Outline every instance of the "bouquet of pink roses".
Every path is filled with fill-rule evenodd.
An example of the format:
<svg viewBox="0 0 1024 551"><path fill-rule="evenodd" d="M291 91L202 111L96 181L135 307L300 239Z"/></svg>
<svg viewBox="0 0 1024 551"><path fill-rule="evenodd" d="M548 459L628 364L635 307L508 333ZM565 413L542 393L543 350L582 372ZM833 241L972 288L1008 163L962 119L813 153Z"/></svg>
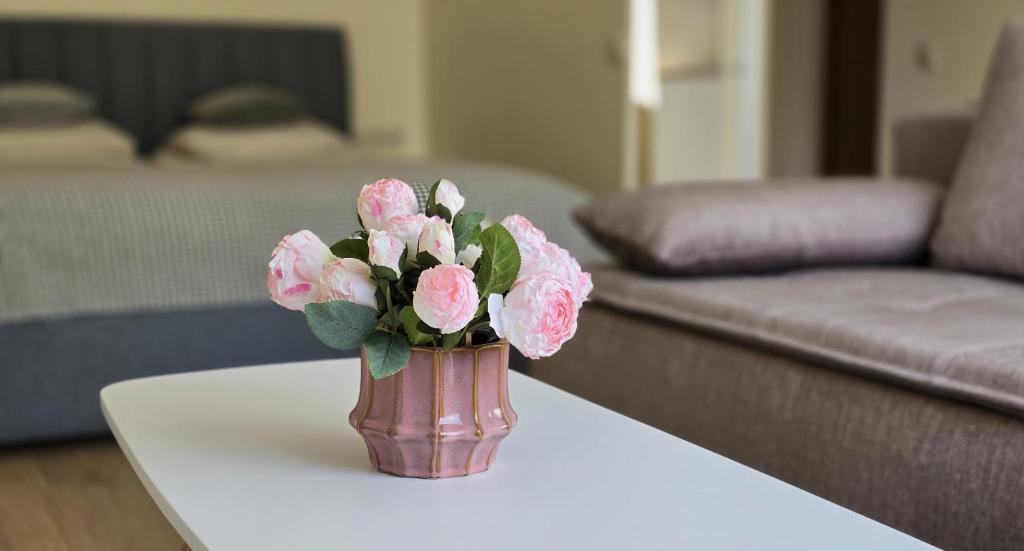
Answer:
<svg viewBox="0 0 1024 551"><path fill-rule="evenodd" d="M484 213L462 211L466 201L452 182L440 179L430 190L425 213L421 212L412 188L398 179L383 179L362 188L356 205L362 231L329 247L307 229L285 237L274 250L269 265L268 288L274 301L288 309L304 311L310 329L326 345L343 351L363 346L369 369L376 379L392 375L408 364L412 346L439 347L449 350L463 343L483 344L504 338L526 356L534 359L552 355L575 334L578 311L592 289L591 278L566 250L548 241L544 233L521 215L511 215L498 224L483 228Z"/></svg>

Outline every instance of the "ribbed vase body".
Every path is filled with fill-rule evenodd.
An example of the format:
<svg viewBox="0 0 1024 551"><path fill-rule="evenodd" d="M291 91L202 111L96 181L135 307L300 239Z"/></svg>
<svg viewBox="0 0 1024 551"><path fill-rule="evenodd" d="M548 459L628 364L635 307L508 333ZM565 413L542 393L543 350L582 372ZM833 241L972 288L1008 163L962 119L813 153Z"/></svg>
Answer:
<svg viewBox="0 0 1024 551"><path fill-rule="evenodd" d="M368 370L365 355L362 356L360 397L350 416L350 423L364 437L372 464L380 471L401 476L427 478L463 476L487 470L495 458L500 441L510 432L518 417L510 406L507 386L509 343L503 342L455 349L447 353L439 348L413 348L411 358L406 367L396 374L380 380L373 379Z"/></svg>

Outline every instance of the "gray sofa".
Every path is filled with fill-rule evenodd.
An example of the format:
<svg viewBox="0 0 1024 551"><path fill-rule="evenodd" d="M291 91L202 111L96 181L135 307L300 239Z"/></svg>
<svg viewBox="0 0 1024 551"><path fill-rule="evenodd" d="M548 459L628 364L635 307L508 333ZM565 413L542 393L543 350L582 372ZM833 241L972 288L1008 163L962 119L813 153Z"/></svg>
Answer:
<svg viewBox="0 0 1024 551"><path fill-rule="evenodd" d="M974 123L962 116L934 117L905 122L896 129L896 168L900 175L953 184L941 219L959 224L934 233L932 249L947 256L950 237L984 240L949 260L932 258L897 266L826 266L771 273L657 277L616 266L594 269L594 301L582 310L577 335L557 356L531 364L531 375L686 439L943 548L954 549L1024 549L1024 280L1008 270L1024 259L1024 170L1024 78L1024 22L1009 26L993 66L986 101ZM948 214L967 205L974 209L975 221ZM970 186L987 186L988 197L969 197ZM975 255L982 267L974 270L957 260ZM1008 254L1000 258L990 252L997 237Z"/></svg>

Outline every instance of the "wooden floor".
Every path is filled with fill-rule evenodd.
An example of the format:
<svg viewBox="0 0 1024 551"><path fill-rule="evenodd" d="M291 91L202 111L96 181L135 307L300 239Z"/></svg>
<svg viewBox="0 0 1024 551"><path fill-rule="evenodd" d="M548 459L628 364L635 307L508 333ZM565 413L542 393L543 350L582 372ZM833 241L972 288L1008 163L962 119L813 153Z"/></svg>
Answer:
<svg viewBox="0 0 1024 551"><path fill-rule="evenodd" d="M60 551L181 550L181 540L153 503L113 440L95 440L86 442L0 450L0 550Z"/></svg>

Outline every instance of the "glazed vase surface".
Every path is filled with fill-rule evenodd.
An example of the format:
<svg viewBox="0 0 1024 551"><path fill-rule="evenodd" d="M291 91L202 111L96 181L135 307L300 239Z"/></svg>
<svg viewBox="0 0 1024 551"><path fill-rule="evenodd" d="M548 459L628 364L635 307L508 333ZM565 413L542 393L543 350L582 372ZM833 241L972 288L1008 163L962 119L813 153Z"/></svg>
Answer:
<svg viewBox="0 0 1024 551"><path fill-rule="evenodd" d="M469 475L487 470L496 458L499 444L517 422L517 416L510 406L507 383L509 347L506 341L478 346L454 348L450 353L438 348L413 348L410 362L395 375L378 380L373 379L368 370L365 353L361 354L361 379L359 399L349 418L351 424L364 438L372 465L383 472L405 477L438 478Z"/></svg>

